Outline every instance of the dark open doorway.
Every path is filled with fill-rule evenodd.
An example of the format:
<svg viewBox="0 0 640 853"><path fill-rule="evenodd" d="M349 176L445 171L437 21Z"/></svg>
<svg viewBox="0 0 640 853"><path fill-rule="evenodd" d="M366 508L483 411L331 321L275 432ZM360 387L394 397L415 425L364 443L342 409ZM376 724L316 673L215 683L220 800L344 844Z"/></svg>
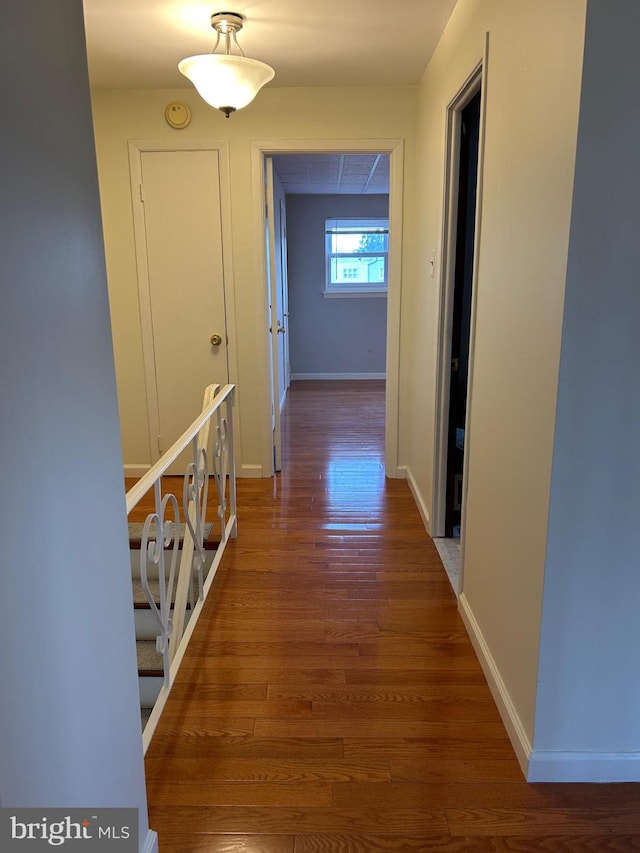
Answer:
<svg viewBox="0 0 640 853"><path fill-rule="evenodd" d="M461 112L459 153L455 264L449 391L445 523L445 537L458 537L460 532L462 497L466 414L469 367L469 347L471 324L473 265L474 259L481 94L479 90Z"/></svg>

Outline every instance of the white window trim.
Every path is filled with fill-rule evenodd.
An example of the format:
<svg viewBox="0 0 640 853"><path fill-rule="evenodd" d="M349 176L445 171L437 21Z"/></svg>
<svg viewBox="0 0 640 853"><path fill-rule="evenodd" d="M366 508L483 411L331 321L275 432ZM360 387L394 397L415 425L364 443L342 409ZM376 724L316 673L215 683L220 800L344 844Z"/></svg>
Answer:
<svg viewBox="0 0 640 853"><path fill-rule="evenodd" d="M385 222L388 229L388 217L330 217L325 220L325 278L323 294L324 298L369 297L386 297L388 292L388 280L389 276L388 259L388 247L386 252L357 253L342 253L329 251L329 244L328 223L332 221L337 222L353 221L354 225L361 225L373 222ZM379 285L369 282L358 284L348 283L332 284L331 279L331 259L338 257L352 258L356 260L368 257L378 258L384 256L384 271L385 277L384 282Z"/></svg>
<svg viewBox="0 0 640 853"><path fill-rule="evenodd" d="M342 287L340 291L322 291L322 295L325 299L342 298L387 298L388 294L387 289L373 290L347 290Z"/></svg>

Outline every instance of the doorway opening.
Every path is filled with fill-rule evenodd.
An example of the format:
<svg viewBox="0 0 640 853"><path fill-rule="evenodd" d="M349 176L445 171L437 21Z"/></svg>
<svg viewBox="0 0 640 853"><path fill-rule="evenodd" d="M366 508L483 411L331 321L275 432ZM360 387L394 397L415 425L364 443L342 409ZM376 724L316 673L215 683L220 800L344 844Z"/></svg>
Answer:
<svg viewBox="0 0 640 853"><path fill-rule="evenodd" d="M463 470L465 440L471 321L471 311L475 238L476 197L480 111L480 91L478 91L461 111L458 174L456 240L449 387L447 467L446 473L445 538L460 538Z"/></svg>
<svg viewBox="0 0 640 853"><path fill-rule="evenodd" d="M480 64L448 108L444 232L437 417L432 534L455 592L461 591L461 552L464 541L464 519L469 441L469 420L474 334L476 264L478 243L481 182L482 115L482 68Z"/></svg>
<svg viewBox="0 0 640 853"><path fill-rule="evenodd" d="M398 470L397 433L401 249L402 241L402 141L388 141L347 144L343 141L319 145L302 141L266 145L254 143L254 185L264 189L260 229L265 241L264 266L265 318L268 376L264 386L269 392L269 399L264 401L270 429L263 431L263 473L273 473L281 467L280 414L290 380L339 380L386 379L385 406L386 439L385 452L385 473L393 478L403 474ZM372 298L365 300L354 295L329 293L325 283L325 253L326 221L356 215L341 211L340 200L358 197L384 196L384 213L388 221L387 293L386 299ZM372 368L370 363L356 362L350 370L327 362L325 357L338 354L330 334L322 335L319 329L320 313L326 308L345 316L351 313L358 317L360 346L369 357L377 347L380 364ZM292 264L292 232L297 241L302 212L312 211L316 218L320 215L320 229L314 228L317 269L314 274L316 313L297 287ZM374 308L382 323L377 331L368 330L362 318ZM328 330L348 347L357 334L344 330L341 334L329 325ZM331 212L318 214L319 199L333 198ZM325 356L307 366L300 357L301 345L308 355ZM302 178L307 182L292 190L292 183ZM309 267L312 256L304 257L304 263ZM358 269L364 264L360 259L353 266ZM360 221L371 218L359 212ZM305 332L304 323L311 321L311 325Z"/></svg>
<svg viewBox="0 0 640 853"><path fill-rule="evenodd" d="M278 154L266 158L269 281L272 313L271 324L275 426L276 431L290 381L308 383L310 393L324 382L384 380L386 372L386 342L389 181L389 156L385 154L340 153L326 154ZM280 442L274 433L275 470L281 469ZM353 405L361 398L354 386Z"/></svg>

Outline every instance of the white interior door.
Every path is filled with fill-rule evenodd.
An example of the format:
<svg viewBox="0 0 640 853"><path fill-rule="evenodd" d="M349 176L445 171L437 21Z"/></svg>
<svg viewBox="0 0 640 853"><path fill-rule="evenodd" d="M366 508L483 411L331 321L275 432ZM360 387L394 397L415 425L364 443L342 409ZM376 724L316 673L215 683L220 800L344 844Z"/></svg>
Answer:
<svg viewBox="0 0 640 853"><path fill-rule="evenodd" d="M279 264L278 301L277 309L284 331L280 336L280 371L282 396L280 400L281 409L284 404L286 393L290 385L289 330L288 287L287 244L286 207L284 199L280 198L278 207L277 228L276 238L278 243Z"/></svg>
<svg viewBox="0 0 640 853"><path fill-rule="evenodd" d="M271 157L265 157L266 181L267 259L267 277L269 285L270 323L272 363L272 402L274 465L276 471L281 470L281 426L280 422L281 402L286 391L282 386L282 357L280 340L286 333L285 319L281 312L281 295L278 277L278 257L276 227L273 163Z"/></svg>
<svg viewBox="0 0 640 853"><path fill-rule="evenodd" d="M218 152L214 150L140 151L141 188L140 201L143 210L144 240L136 242L144 257L138 269L147 271L141 282L141 304L146 302L147 325L145 357L150 418L151 450L154 462L179 437L201 411L204 388L211 383L227 384L228 380L227 338L223 268L220 192ZM188 460L184 454L173 466L169 473L183 473Z"/></svg>

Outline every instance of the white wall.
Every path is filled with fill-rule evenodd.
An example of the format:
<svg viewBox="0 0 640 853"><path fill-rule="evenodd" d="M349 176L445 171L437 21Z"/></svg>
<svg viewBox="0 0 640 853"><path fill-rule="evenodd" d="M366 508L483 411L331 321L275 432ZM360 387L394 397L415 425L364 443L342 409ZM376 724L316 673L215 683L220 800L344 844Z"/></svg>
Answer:
<svg viewBox="0 0 640 853"><path fill-rule="evenodd" d="M378 297L324 298L325 278L325 219L338 217L388 217L388 195L365 194L361 195L290 195L286 198L289 217L289 249L290 337L292 373L308 375L385 374L387 299Z"/></svg>
<svg viewBox="0 0 640 853"><path fill-rule="evenodd" d="M467 449L469 468L462 608L487 666L493 667L494 689L502 691L501 705L522 754L530 749L533 737L540 622L558 368L576 139L586 0L509 0L460 0L421 83L419 101L417 211L418 272L413 297L412 358L410 474L427 513L432 505L436 362L446 109L482 57L485 33L489 32L489 57L486 72L486 127L481 239L479 252L476 337ZM428 277L429 249L437 249L436 278Z"/></svg>
<svg viewBox="0 0 640 853"><path fill-rule="evenodd" d="M148 843L148 832L127 537L115 381L84 38L81 0L56 0L33 9L33 4L10 3L3 8L0 54L5 79L11 79L12 101L19 117L2 136L0 257L2 262L3 305L0 314L0 377L2 393L0 464L3 479L0 512L4 522L0 584L0 799L4 807L139 807L141 844Z"/></svg>
<svg viewBox="0 0 640 853"><path fill-rule="evenodd" d="M640 397L637 380L640 373L640 294L638 274L640 267L640 171L638 164L640 114L636 108L640 61L637 45L640 10L635 0L619 0L613 5L605 0L588 0L585 57L566 292L544 594L533 777L620 779L640 779L640 661L638 657L640 588L638 520L640 516Z"/></svg>
<svg viewBox="0 0 640 853"><path fill-rule="evenodd" d="M234 277L238 355L238 375L231 378L238 383L241 430L241 462L245 470L260 472L264 451L260 424L264 397L263 340L265 334L261 274L262 252L255 227L251 177L251 143L255 140L321 140L386 139L405 139L404 204L406 218L403 278L411 276L412 222L416 86L341 88L339 99L333 89L264 89L253 104L227 119L204 103L193 89L142 91L96 91L92 93L100 185L107 257L107 264L125 463L144 464L149 462L148 437L127 151L127 139L201 140L224 139L229 141L232 196L232 257ZM180 98L190 106L194 117L190 126L182 131L172 130L163 119L166 104ZM401 386L401 406L406 406L405 386Z"/></svg>

